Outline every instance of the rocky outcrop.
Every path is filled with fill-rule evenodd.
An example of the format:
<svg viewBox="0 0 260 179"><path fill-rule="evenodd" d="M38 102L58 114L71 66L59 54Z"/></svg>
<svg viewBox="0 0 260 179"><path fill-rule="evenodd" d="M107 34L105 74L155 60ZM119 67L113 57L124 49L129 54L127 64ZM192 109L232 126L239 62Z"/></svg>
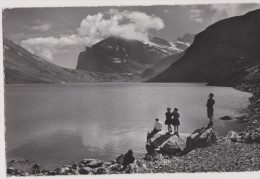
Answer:
<svg viewBox="0 0 260 179"><path fill-rule="evenodd" d="M218 22L210 26L196 36L193 44L189 47L181 58L169 68L154 78L149 81L154 82L209 82L210 84L219 85L231 86L237 83L240 83L241 79L247 76L247 70L256 64L260 64L260 53L259 49L260 43L260 10L255 10L242 16L232 17Z"/></svg>
<svg viewBox="0 0 260 179"><path fill-rule="evenodd" d="M114 161L108 162L95 159L85 159L78 163L79 164L66 165L57 168L53 170L43 170L39 164L35 164L34 165L32 161L18 160L13 160L9 162L8 161L7 175L12 176L27 176L32 175L41 176L46 175L44 176L63 175L93 175L108 174L112 172L120 171L122 167L122 165L116 164L115 163ZM22 169L13 169L16 168L29 168L31 165L31 169L27 171L26 171ZM119 165L116 167L114 165Z"/></svg>
<svg viewBox="0 0 260 179"><path fill-rule="evenodd" d="M187 33L182 36L184 37L180 37L175 40L174 43L177 48L184 49L186 50L193 42L194 40L195 34L189 34Z"/></svg>
<svg viewBox="0 0 260 179"><path fill-rule="evenodd" d="M247 143L260 143L260 112L260 64L256 64L247 70L245 76L240 82L239 84L236 84L235 88L242 91L246 91L252 93L252 97L249 98L250 104L248 107L249 111L248 111L247 115L241 117L239 120L246 123L247 125L246 130L243 131L238 133L234 132L229 133L233 135L228 135L227 138L234 142Z"/></svg>
<svg viewBox="0 0 260 179"><path fill-rule="evenodd" d="M157 155L153 153L160 153L174 156L178 156L186 154L196 148L201 148L209 146L215 143L216 141L216 135L215 131L210 124L209 124L201 128L196 130L191 134L184 134L174 135L168 134L162 135L156 138L152 141L146 145L146 148L148 153L149 154L145 157L150 160L156 156Z"/></svg>
<svg viewBox="0 0 260 179"><path fill-rule="evenodd" d="M226 139L231 141L231 142L248 143L260 143L260 128L258 127L251 131L245 131L239 132L231 131L227 134Z"/></svg>
<svg viewBox="0 0 260 179"><path fill-rule="evenodd" d="M30 175L39 176L44 176L65 175L99 175L108 174L129 173L150 173L151 171L152 170L148 169L143 161L143 159L138 159L133 163L127 166L125 170L122 170L123 166L120 164L118 164L114 161L109 162L93 159L85 159L78 163L79 164L66 165L57 168L53 170L46 170L42 169L40 165L36 164L32 165L30 161L26 162L23 160L18 160L12 161L8 163L8 167L6 172L8 176L32 176ZM27 168L31 165L31 170L28 171L16 169L11 166L15 166L17 163L21 164Z"/></svg>
<svg viewBox="0 0 260 179"><path fill-rule="evenodd" d="M191 135L187 138L186 143L185 153L187 153L197 148L201 148L209 146L217 142L216 134L213 128L209 123L208 125L207 125L200 129L195 130Z"/></svg>

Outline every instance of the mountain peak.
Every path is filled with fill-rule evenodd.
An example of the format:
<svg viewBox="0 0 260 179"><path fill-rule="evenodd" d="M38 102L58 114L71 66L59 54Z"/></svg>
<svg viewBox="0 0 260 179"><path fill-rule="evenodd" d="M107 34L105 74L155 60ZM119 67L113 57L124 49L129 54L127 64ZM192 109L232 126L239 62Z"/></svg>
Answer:
<svg viewBox="0 0 260 179"><path fill-rule="evenodd" d="M186 49L189 46L184 46L180 48L176 47L177 45L171 42L171 43L166 40L156 37L152 37L147 41L129 40L111 36L94 45L83 52L81 52L78 58L78 63L76 68L79 69L96 72L111 73L129 73L140 74L146 69L152 66L159 61L164 58L170 55L174 54L179 53Z"/></svg>
<svg viewBox="0 0 260 179"><path fill-rule="evenodd" d="M167 40L157 37L150 37L149 40L150 42L154 42L154 43L163 45L168 46L170 47L171 45Z"/></svg>
<svg viewBox="0 0 260 179"><path fill-rule="evenodd" d="M197 35L192 45L188 48L183 56L174 64L162 73L150 81L159 82L211 82L215 84L227 85L231 85L240 77L242 73L245 73L245 68L255 63L260 63L259 59L260 55L259 46L260 48L260 10L255 10L257 11L250 12L242 16L233 17L216 22Z"/></svg>
<svg viewBox="0 0 260 179"><path fill-rule="evenodd" d="M177 38L176 41L179 41L187 43L193 42L195 35L195 34L186 33L181 37Z"/></svg>

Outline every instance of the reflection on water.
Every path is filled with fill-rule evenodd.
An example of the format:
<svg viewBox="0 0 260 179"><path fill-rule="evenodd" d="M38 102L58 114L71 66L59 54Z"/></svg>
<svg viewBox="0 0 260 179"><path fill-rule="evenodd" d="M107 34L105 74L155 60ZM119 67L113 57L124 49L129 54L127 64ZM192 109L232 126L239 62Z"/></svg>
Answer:
<svg viewBox="0 0 260 179"><path fill-rule="evenodd" d="M209 93L213 92L216 98L215 113L215 118L218 118L227 115L235 117L241 114L241 109L246 108L250 94L238 91L231 88L221 87L209 87L202 84L155 84L133 83L103 83L101 84L85 84L53 85L7 86L5 95L6 105L6 132L7 154L8 160L14 158L22 158L39 161L43 165L47 167L51 167L67 163L77 162L84 158L97 158L105 160L111 160L116 158L119 154L124 153L131 147L134 151L135 156L140 157L144 156L145 150L146 132L152 129L155 117L158 117L164 123L165 108L170 107L179 107L181 118L180 132L189 133L207 123L206 110L205 104ZM241 130L245 126L235 121L223 121L215 119L215 123L217 131L220 135L224 135L230 130Z"/></svg>

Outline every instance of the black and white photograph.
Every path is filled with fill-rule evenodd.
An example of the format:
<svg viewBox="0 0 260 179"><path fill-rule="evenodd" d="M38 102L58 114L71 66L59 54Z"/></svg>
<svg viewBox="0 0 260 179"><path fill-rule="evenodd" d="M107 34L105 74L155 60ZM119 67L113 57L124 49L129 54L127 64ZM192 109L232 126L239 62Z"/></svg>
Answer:
<svg viewBox="0 0 260 179"><path fill-rule="evenodd" d="M34 7L2 7L2 45L3 106L4 140L1 147L5 154L2 159L5 164L4 172L6 177L37 177L68 176L72 177L86 175L119 176L139 174L154 176L158 174L205 173L255 173L259 178L260 164L260 2L220 3L205 2L200 4L187 3L165 4L126 5L118 4L92 6L87 4L80 6Z"/></svg>

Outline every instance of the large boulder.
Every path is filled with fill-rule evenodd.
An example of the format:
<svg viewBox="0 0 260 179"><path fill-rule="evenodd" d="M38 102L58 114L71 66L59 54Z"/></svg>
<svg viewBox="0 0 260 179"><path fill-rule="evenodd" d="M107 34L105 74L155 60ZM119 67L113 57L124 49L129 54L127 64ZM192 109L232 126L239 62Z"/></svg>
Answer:
<svg viewBox="0 0 260 179"><path fill-rule="evenodd" d="M161 150L163 153L172 155L176 155L180 154L185 150L186 146L186 140L188 136L188 134L179 134L178 136L176 135L171 136L166 142L162 145Z"/></svg>
<svg viewBox="0 0 260 179"><path fill-rule="evenodd" d="M163 134L165 135L161 135L153 140L154 141L150 142L146 145L146 149L149 155L153 154L153 153L158 152L165 154L173 155L177 155L181 153L185 149L186 145L186 138L187 138L189 134L181 134L177 135L169 134ZM149 158L151 156L148 156L148 157Z"/></svg>
<svg viewBox="0 0 260 179"><path fill-rule="evenodd" d="M185 152L187 153L191 151L196 148L201 148L209 146L216 142L216 135L215 130L211 127L213 126L209 124L200 129L195 130L190 136L189 135L186 141L186 147Z"/></svg>
<svg viewBox="0 0 260 179"><path fill-rule="evenodd" d="M153 140L153 141L147 143L146 146L147 154L145 158L147 160L154 160L154 156L156 156L156 153L160 153L165 154L177 156L185 154L191 151L196 148L200 148L208 146L216 142L216 134L214 129L213 128L211 123L209 123L209 124L199 129L197 129L191 134L182 134L182 133L178 135L168 134L161 135Z"/></svg>

